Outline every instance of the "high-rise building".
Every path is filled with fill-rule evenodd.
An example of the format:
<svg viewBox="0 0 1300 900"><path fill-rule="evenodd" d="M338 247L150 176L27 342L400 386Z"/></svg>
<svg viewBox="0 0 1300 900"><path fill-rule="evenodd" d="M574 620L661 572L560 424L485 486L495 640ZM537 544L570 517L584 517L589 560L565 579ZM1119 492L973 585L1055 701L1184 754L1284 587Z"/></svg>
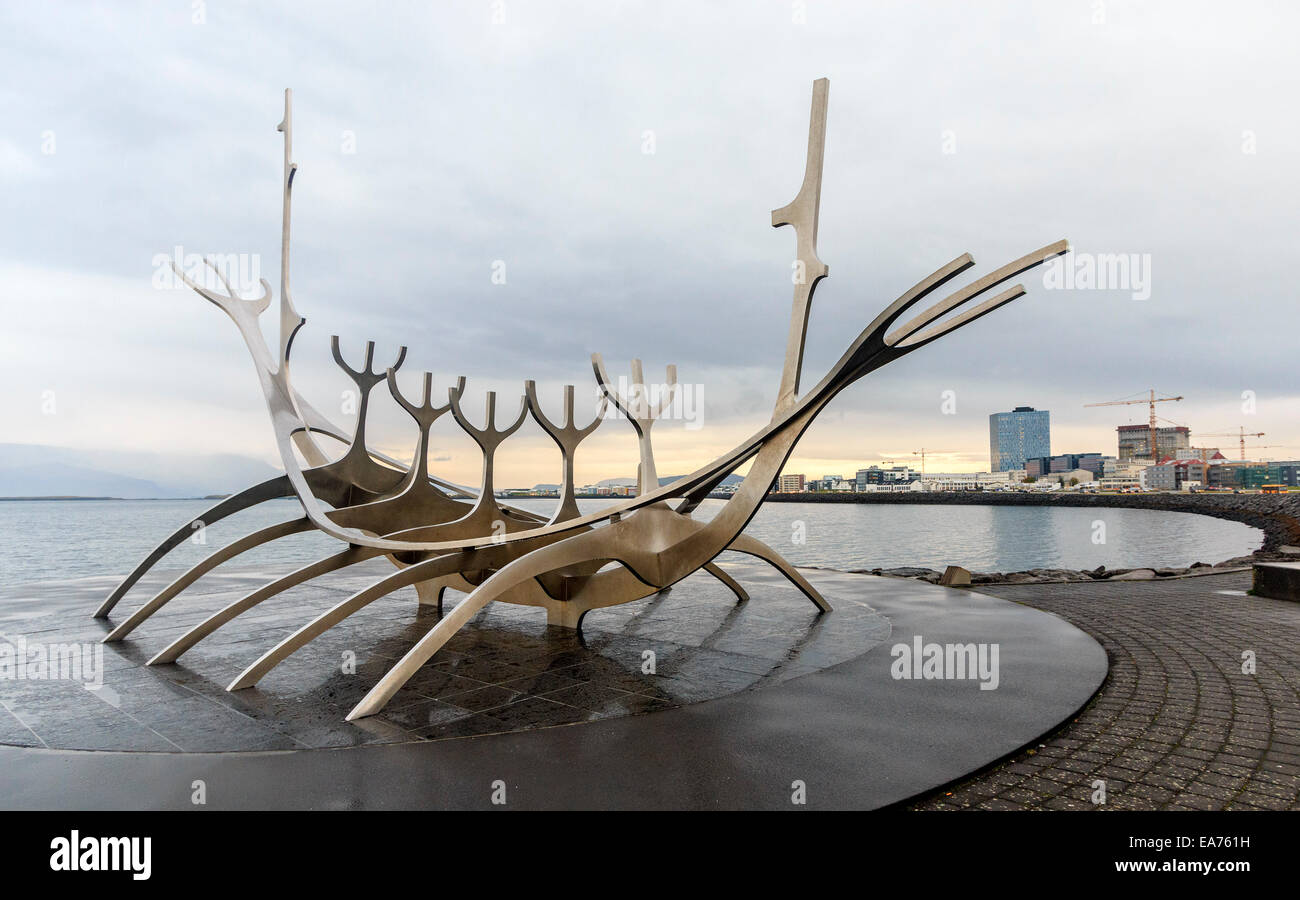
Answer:
<svg viewBox="0 0 1300 900"><path fill-rule="evenodd" d="M1023 406L1014 408L1011 412L993 413L989 418L991 472L997 472L1025 468L1026 459L1050 457L1050 412Z"/></svg>
<svg viewBox="0 0 1300 900"><path fill-rule="evenodd" d="M1118 425L1118 456L1121 462L1137 458L1150 459L1150 430L1148 424ZM1154 463L1166 458L1178 458L1180 450L1187 450L1190 446L1190 428L1179 426L1156 428L1156 453Z"/></svg>

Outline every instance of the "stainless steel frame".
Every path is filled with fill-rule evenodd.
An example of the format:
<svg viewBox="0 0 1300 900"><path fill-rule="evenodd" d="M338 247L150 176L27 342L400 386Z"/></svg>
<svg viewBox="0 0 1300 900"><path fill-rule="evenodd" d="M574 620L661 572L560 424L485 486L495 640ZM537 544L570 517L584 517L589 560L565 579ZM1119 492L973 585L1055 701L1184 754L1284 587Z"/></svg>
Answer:
<svg viewBox="0 0 1300 900"><path fill-rule="evenodd" d="M259 298L242 299L223 278L224 293L186 282L235 321L253 359L286 473L219 502L199 518L205 525L274 497L295 496L303 507L303 517L244 536L188 570L118 625L104 640L120 641L203 574L265 542L313 529L338 539L343 549L249 593L208 618L149 660L151 665L172 663L195 643L252 607L295 585L366 559L387 555L398 570L349 597L267 651L230 684L230 691L250 687L293 652L364 606L402 587L415 585L420 601L441 607L446 587L467 591L468 597L438 621L350 712L349 719L372 715L459 629L492 600L543 607L551 624L579 629L587 611L648 597L703 569L745 601L749 595L713 561L727 549L752 555L775 567L824 612L831 607L812 585L773 549L743 532L802 435L829 401L854 381L1023 295L1022 285L1012 286L959 313L959 308L1068 248L1064 240L1048 245L952 292L899 327L894 324L905 312L975 264L969 255L959 257L921 280L874 318L821 381L800 395L804 344L815 287L829 273L816 248L828 93L827 79L814 81L806 169L796 200L772 213L772 226L792 225L796 234L796 278L784 365L771 421L729 453L670 484L659 486L650 431L669 403L676 384L676 367L668 367L669 394L652 409L646 395L623 397L612 387L599 353L591 357L595 377L604 397L595 421L580 429L573 422L573 386L565 386L563 425L544 415L534 382L526 382L519 412L505 428L496 426L494 393L488 394L485 426L474 426L460 407L465 378L450 389L446 406L432 405L432 376L425 372L419 404L404 397L395 379L407 350L382 374L373 368L374 344L367 344L363 369L353 369L342 359L337 336L331 340L334 359L356 384L361 399L357 423L350 438L321 415L290 385L289 360L294 337L305 321L293 306L289 286L291 192L297 167L292 161L292 93L285 94L284 147L279 349L274 359L256 321L272 300L265 280ZM638 494L591 514L580 515L574 496L574 458L579 444L602 422L608 403L624 415L638 434ZM493 480L495 450L531 415L560 448L562 459L561 499L549 519L497 502ZM476 493L433 476L427 469L428 429L447 411L483 452L483 474ZM371 391L382 381L418 426L416 449L409 467L368 449L365 429ZM140 578L190 533L189 522L162 542L104 601L95 616L105 617ZM698 505L721 481L747 462L751 468L735 494L708 524L691 517ZM333 462L317 445L318 434L348 443L347 450ZM632 362L633 384L644 386L640 360Z"/></svg>

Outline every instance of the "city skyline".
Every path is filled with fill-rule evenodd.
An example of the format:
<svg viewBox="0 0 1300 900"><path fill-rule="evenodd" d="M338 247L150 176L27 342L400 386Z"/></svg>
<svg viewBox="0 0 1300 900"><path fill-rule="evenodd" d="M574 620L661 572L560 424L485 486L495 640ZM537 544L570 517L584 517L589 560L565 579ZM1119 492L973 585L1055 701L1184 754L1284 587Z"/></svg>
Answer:
<svg viewBox="0 0 1300 900"><path fill-rule="evenodd" d="M926 471L953 474L991 472L988 445L988 415L973 414L963 417L949 417L953 424L944 432L929 431L926 453ZM583 447L575 466L576 484L587 486L618 479L635 479L635 472L627 471L627 452L635 447L634 434L624 421L615 418L603 424ZM851 477L855 471L872 466L906 465L920 471L919 440L876 441L881 451L823 457L796 452L784 471L804 474L810 479L839 474ZM528 489L535 485L557 483L558 474L547 457L558 456L549 440L531 440L523 433L503 446L497 467L500 489ZM1052 424L1052 455L1095 452L1108 457L1119 457L1118 436L1119 428L1140 428L1145 434L1146 424L1138 414L1121 414L1131 420L1113 425L1087 426L1057 418ZM716 432L719 441L701 444L698 435L715 436L706 429L688 429L669 419L656 428L656 453L662 452L662 473L680 475L694 470L699 462L695 455L699 447L723 446L725 432ZM430 465L445 473L450 480L472 486L479 474L470 447L460 448L469 438L436 422L430 452ZM1230 461L1239 459L1238 440L1226 436L1198 437L1198 428L1190 428L1191 446L1218 449ZM1256 443L1246 443L1247 459L1259 461L1300 459L1300 449L1271 443L1266 451L1252 450ZM238 479L256 462L279 468L272 454L233 454L229 462ZM144 475L142 462L123 468L121 460L133 458L133 454L116 450L106 453L105 471ZM973 444L963 435L982 428L984 444L982 449L931 449L937 444ZM400 459L410 457L414 446L373 442L376 450ZM178 455L162 452L158 461L181 465ZM31 453L17 453L24 466L31 465ZM43 494L81 493L81 491L39 491ZM804 441L812 447L817 426ZM1247 438L1251 441L1270 441L1271 437ZM457 464L457 453L468 463ZM750 432L735 431L736 439ZM27 442L11 445L20 450ZM737 473L743 476L747 467L742 466Z"/></svg>
<svg viewBox="0 0 1300 900"><path fill-rule="evenodd" d="M838 469L799 468L795 463L807 458L796 454L785 468L786 473L802 475L811 481L838 474L849 479L858 470L873 467L907 466L919 472L921 465L920 456L912 451L893 455L885 455L878 457L843 458ZM1055 457L1096 453L1105 458L1120 459L1117 432L1122 427L1141 427L1145 433L1146 423L1126 422L1111 428L1106 446L1095 440L1089 445L1060 449L1054 446L1050 453L1042 455ZM1239 462L1238 441L1218 436L1198 441L1196 429L1191 429L1191 448L1217 450L1228 461ZM1277 447L1266 455L1251 451L1252 444L1246 444L1247 461L1260 463L1300 458L1300 448ZM983 454L984 466L973 468L949 468L927 461L927 471L941 474L984 473L995 471L989 463L987 448ZM634 476L606 474L580 482L585 486L593 486L602 482L621 480L635 481ZM967 453L942 452L933 454L935 459L970 458ZM511 485L515 488L530 487L534 485ZM931 450L926 449L927 460L931 460ZM549 484L554 482L543 480L534 484ZM1070 433L1076 433L1082 429L1069 429ZM1050 410L1035 409L1039 412L1050 412ZM674 474L685 474L686 470L678 472Z"/></svg>

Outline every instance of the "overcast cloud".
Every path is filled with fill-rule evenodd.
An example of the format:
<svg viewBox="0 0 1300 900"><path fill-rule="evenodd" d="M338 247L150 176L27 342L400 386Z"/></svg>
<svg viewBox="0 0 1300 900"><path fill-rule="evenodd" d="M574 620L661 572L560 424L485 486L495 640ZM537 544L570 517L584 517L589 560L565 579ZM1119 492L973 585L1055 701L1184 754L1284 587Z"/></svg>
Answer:
<svg viewBox="0 0 1300 900"><path fill-rule="evenodd" d="M423 368L441 393L457 374L468 377L467 408L481 418L484 390L511 413L525 377L541 382L543 398L554 412L562 383L576 383L586 412L594 407L588 355L602 351L614 375L635 355L656 378L671 361L705 396L703 429L655 429L662 474L684 472L726 450L770 416L790 308L791 229L771 229L769 211L792 200L802 177L811 81L831 81L819 253L832 275L818 288L810 329L804 383L813 384L883 305L964 250L976 257L976 276L1061 237L1082 253L1150 254L1152 291L1044 290L1041 275L1028 276L1029 295L997 314L872 376L840 396L799 447L788 471L847 474L881 458L909 461L921 445L944 450L927 468L987 468L987 414L1027 403L1053 412L1053 450L1115 452L1114 424L1145 421L1146 407L1082 407L1151 388L1186 396L1160 413L1192 428L1195 443L1236 446L1195 435L1246 426L1276 447L1263 457L1299 458L1294 250L1300 69L1294 58L1300 11L1291 3L788 3L9 4L0 12L0 371L7 390L0 442L275 456L254 373L233 324L190 291L155 289L152 259L181 245L187 253L260 254L261 275L277 284L281 137L275 132L286 86L295 88L294 299L309 322L295 345L296 385L325 412L337 414L345 381L329 359L329 335L341 334L354 361L372 338L381 362L410 345L403 382L413 390ZM533 422L506 446L498 460L498 485L558 481L557 456ZM635 474L633 432L607 422L578 457L580 481ZM451 478L474 483L479 456L449 420L438 423L434 467ZM390 401L379 404L375 441L405 454L414 433ZM956 415L941 412L942 392L955 391ZM1257 413L1241 412L1243 390L1257 395ZM494 260L505 261L506 284L491 282Z"/></svg>

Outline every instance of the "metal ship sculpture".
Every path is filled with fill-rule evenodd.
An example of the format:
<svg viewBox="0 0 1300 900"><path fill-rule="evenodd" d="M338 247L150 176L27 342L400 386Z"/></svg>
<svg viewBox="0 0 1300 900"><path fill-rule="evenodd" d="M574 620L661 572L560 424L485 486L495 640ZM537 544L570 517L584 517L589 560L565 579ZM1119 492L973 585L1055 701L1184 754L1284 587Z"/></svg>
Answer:
<svg viewBox="0 0 1300 900"><path fill-rule="evenodd" d="M190 287L226 313L240 330L255 366L285 473L222 500L193 520L206 525L273 498L295 497L303 516L253 532L213 552L131 613L104 638L106 642L122 641L204 574L256 547L296 533L319 531L338 541L337 552L272 581L215 612L155 655L149 665L173 663L203 638L287 589L372 558L387 557L396 569L303 625L250 664L229 686L230 691L251 687L291 654L365 606L403 587L415 586L420 602L441 607L446 588L468 593L375 684L346 718L373 716L477 612L494 601L542 607L550 624L579 629L586 612L648 597L703 569L745 601L746 590L713 562L725 550L753 555L776 568L824 612L831 608L814 587L775 550L743 532L805 430L838 393L857 380L1024 295L1023 285L1004 283L1068 249L1064 240L1041 248L953 291L949 283L975 264L965 253L926 276L877 314L820 382L800 391L805 338L814 290L828 272L816 248L829 81L814 82L804 182L792 203L772 212L772 226L793 225L797 241L794 294L782 375L771 420L732 450L689 474L660 486L650 432L671 401L676 367L668 366L668 392L652 400L638 360L631 363L631 388L621 393L613 384L598 353L591 360L603 401L594 420L582 428L573 421L573 386L566 386L560 418L546 414L533 381L526 382L517 414L498 422L495 394L489 392L482 426L461 406L465 377L449 388L446 403L435 403L431 373L425 373L419 398L405 395L394 378L407 353L403 347L387 369L376 370L372 341L357 369L344 360L338 337L331 338L334 359L357 386L358 418L350 434L329 421L291 385L289 362L294 340L304 321L294 306L289 287L290 208L296 166L292 161L292 94L285 96L283 198L278 350L268 348L257 321L273 300L270 286L263 278L260 297L242 298L215 266L211 267L225 290L208 289L172 265ZM608 404L633 426L639 442L638 494L584 516L575 503L574 458L580 443L604 421ZM562 477L557 508L548 518L497 502L492 469L497 449L531 415L561 451ZM430 427L447 413L482 449L482 477L476 492L456 485L427 470ZM381 455L366 445L366 426L372 391L382 383L414 422L418 437L410 464ZM138 580L193 532L187 521L152 551L101 604L94 616L106 618ZM691 515L718 484L748 462L748 473L731 498L707 524ZM942 299L904 320L904 315L928 296L944 291ZM347 445L334 459L320 445L323 437Z"/></svg>

